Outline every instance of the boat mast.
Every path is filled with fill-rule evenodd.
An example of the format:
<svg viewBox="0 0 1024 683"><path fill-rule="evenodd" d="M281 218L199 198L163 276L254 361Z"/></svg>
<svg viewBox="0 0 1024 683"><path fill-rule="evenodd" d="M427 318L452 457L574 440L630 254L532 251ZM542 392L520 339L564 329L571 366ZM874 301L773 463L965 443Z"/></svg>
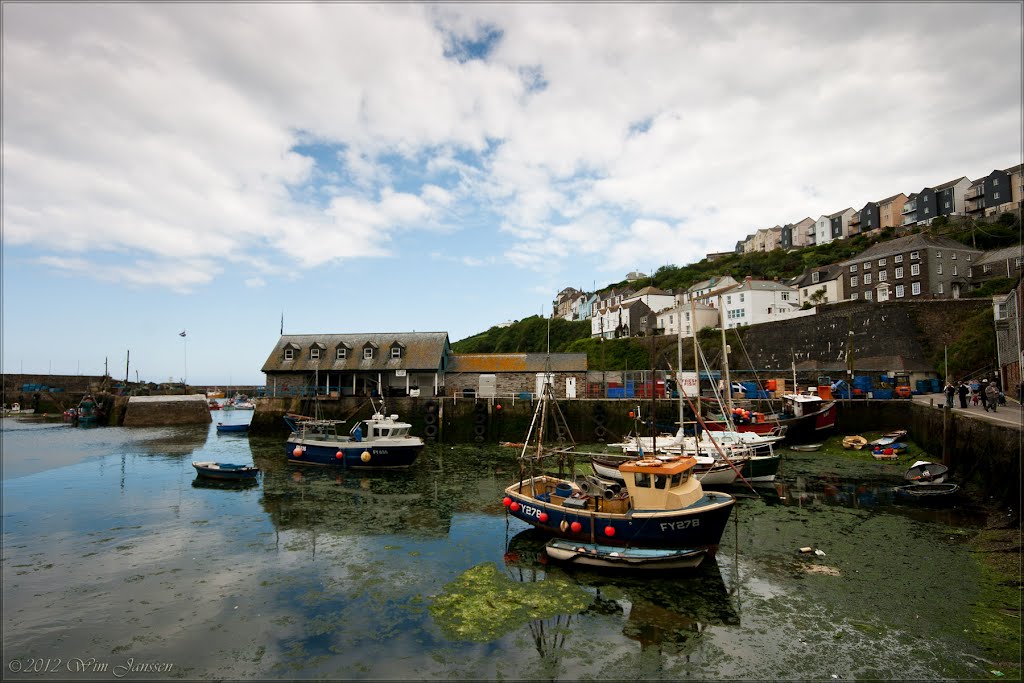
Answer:
<svg viewBox="0 0 1024 683"><path fill-rule="evenodd" d="M732 406L732 395L728 361L728 347L726 341L725 317L724 312L722 295L719 295L719 312L722 347L722 363L724 378L724 388L729 414L731 414Z"/></svg>
<svg viewBox="0 0 1024 683"><path fill-rule="evenodd" d="M677 390L680 394L679 407L679 429L683 431L684 425L684 414L683 393L681 373L682 359L682 307L680 302L676 309L678 330L677 341L677 354L676 377Z"/></svg>
<svg viewBox="0 0 1024 683"><path fill-rule="evenodd" d="M691 329L693 337L694 355L694 369L696 376L696 415L700 415L701 406L700 403L700 388L698 350L697 333L696 329L695 306L694 302L691 298Z"/></svg>

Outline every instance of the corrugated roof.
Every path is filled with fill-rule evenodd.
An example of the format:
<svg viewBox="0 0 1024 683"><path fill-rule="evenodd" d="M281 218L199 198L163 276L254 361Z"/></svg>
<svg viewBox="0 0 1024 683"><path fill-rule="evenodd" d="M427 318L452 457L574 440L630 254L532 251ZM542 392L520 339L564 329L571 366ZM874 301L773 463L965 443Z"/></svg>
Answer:
<svg viewBox="0 0 1024 683"><path fill-rule="evenodd" d="M499 373L512 372L541 373L549 370L553 372L584 372L588 369L586 353L554 353L550 354L538 353L496 354L455 354L451 356L447 373Z"/></svg>
<svg viewBox="0 0 1024 683"><path fill-rule="evenodd" d="M447 332L416 332L412 333L373 333L286 335L281 336L262 368L262 372L300 371L307 372L320 371L343 372L405 369L409 370L436 371L441 368L442 359L450 350ZM310 360L309 349L317 342L323 344L326 349L319 360ZM376 345L379 350L373 359L366 360L362 359L362 349L367 343ZM390 348L394 342L404 345L405 351L401 359L390 358ZM341 344L345 344L352 350L346 360L337 360L335 350ZM284 349L287 344L299 347L294 360L284 361Z"/></svg>

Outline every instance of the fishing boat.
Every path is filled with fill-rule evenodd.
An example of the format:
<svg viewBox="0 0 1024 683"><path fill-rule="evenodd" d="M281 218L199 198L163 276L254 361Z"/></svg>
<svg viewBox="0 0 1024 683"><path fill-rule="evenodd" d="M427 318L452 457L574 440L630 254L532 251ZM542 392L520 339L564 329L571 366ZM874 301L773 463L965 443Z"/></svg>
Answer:
<svg viewBox="0 0 1024 683"><path fill-rule="evenodd" d="M287 414L284 418L292 432L286 442L286 453L289 461L294 463L349 468L347 469L406 468L412 465L424 447L423 438L410 435L411 424L398 421L398 414L386 414L383 401L379 407L374 405L374 412L370 418L355 423L346 435L339 432L339 428L345 421Z"/></svg>
<svg viewBox="0 0 1024 683"><path fill-rule="evenodd" d="M260 471L258 467L251 465L241 465L228 463L208 462L197 462L193 461L192 464L200 477L204 477L210 479L236 481L254 479L259 475Z"/></svg>
<svg viewBox="0 0 1024 683"><path fill-rule="evenodd" d="M208 406L209 410L214 411L221 410L221 406L219 402L214 398L210 398L208 401Z"/></svg>
<svg viewBox="0 0 1024 683"><path fill-rule="evenodd" d="M760 434L771 434L777 427L785 427L785 438L790 441L799 441L807 439L813 439L835 427L838 412L837 403L832 400L824 400L815 394L783 394L782 410L778 413L763 415L758 422L742 423L735 423L735 429L742 432L754 432ZM706 428L716 431L722 431L732 428L728 420L722 419L705 420Z"/></svg>
<svg viewBox="0 0 1024 683"><path fill-rule="evenodd" d="M519 461L519 478L505 489L503 503L509 514L554 537L580 543L629 548L652 548L682 550L705 550L707 556L714 556L736 499L723 492L705 491L692 472L697 459L685 456L668 461L647 457L622 463L618 466L626 490L589 479L586 491L564 472L574 472L576 454L572 445L555 449L544 448L543 437L551 411L556 431L571 438L562 415L550 395L550 386L545 385L535 411ZM553 463L558 464L558 474L537 471Z"/></svg>
<svg viewBox="0 0 1024 683"><path fill-rule="evenodd" d="M99 413L99 408L94 398L91 394L86 394L80 402L77 408L77 421L79 425L87 425L94 424L98 421Z"/></svg>
<svg viewBox="0 0 1024 683"><path fill-rule="evenodd" d="M209 399L221 399L225 398L225 392L216 387L207 391L206 396Z"/></svg>
<svg viewBox="0 0 1024 683"><path fill-rule="evenodd" d="M581 543L555 537L545 544L545 553L553 559L574 564L607 568L626 569L640 568L645 569L672 569L696 567L704 559L707 549L671 549L622 547L591 543Z"/></svg>
<svg viewBox="0 0 1024 683"><path fill-rule="evenodd" d="M927 484L939 484L943 483L948 472L948 468L943 464L926 461L917 461L905 473L904 478L908 483L920 485Z"/></svg>
<svg viewBox="0 0 1024 683"><path fill-rule="evenodd" d="M249 427L248 423L227 424L218 422L216 428L217 433L244 433L248 431Z"/></svg>

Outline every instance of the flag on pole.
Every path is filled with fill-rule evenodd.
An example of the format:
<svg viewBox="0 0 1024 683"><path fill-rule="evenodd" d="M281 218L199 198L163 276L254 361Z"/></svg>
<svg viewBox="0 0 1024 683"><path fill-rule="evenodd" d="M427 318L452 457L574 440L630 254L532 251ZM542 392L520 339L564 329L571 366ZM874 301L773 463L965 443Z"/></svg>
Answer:
<svg viewBox="0 0 1024 683"><path fill-rule="evenodd" d="M183 330L179 333L179 336L184 337L186 337L186 332L187 331Z"/></svg>
<svg viewBox="0 0 1024 683"><path fill-rule="evenodd" d="M283 312L282 310L281 319L280 334L283 335Z"/></svg>

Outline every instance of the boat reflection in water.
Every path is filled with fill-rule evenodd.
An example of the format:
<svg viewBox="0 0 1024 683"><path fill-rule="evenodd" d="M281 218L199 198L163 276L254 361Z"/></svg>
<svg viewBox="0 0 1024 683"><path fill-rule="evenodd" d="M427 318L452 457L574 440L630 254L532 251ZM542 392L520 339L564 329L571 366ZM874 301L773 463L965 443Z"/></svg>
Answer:
<svg viewBox="0 0 1024 683"><path fill-rule="evenodd" d="M259 486L259 482L257 478L236 480L218 480L197 476L191 483L193 488L229 490L237 491L251 489Z"/></svg>
<svg viewBox="0 0 1024 683"><path fill-rule="evenodd" d="M768 504L778 504L797 507L834 506L871 510L883 510L923 520L938 521L953 525L976 526L984 522L985 512L965 499L953 496L942 496L940 503L925 507L901 494L897 487L906 483L898 479L845 480L834 474L824 474L816 477L796 476L790 479L777 478L774 483L755 486L757 494Z"/></svg>
<svg viewBox="0 0 1024 683"><path fill-rule="evenodd" d="M696 569L658 574L627 572L611 573L586 567L552 562L543 549L548 536L531 529L519 533L510 539L504 559L507 574L515 581L522 583L568 580L589 596L589 603L578 616L622 615L628 612L622 628L623 635L639 644L642 652L669 655L684 655L687 662L700 660L700 635L710 626L739 626L739 612L723 579L719 563L726 558L708 558ZM529 626L543 666L555 673L566 630L577 614L560 614L552 618L531 620ZM649 672L639 671L639 678L657 677L658 658L643 657L644 666L654 667Z"/></svg>
<svg viewBox="0 0 1024 683"><path fill-rule="evenodd" d="M301 529L345 535L374 535L397 534L436 538L447 536L450 527L452 509L437 503L435 488L413 471L382 472L371 474L346 471L313 469L267 462L256 459L263 472L263 495L260 502L278 531Z"/></svg>

